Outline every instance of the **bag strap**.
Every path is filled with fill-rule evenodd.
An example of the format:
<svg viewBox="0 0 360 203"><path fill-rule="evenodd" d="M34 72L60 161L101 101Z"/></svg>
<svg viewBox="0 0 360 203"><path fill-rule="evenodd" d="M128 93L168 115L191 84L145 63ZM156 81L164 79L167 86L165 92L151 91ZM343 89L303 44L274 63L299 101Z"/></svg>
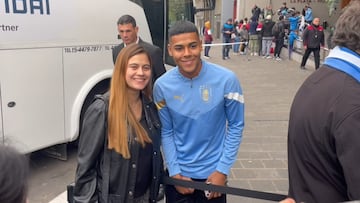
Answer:
<svg viewBox="0 0 360 203"><path fill-rule="evenodd" d="M163 183L169 185L176 185L189 188L195 188L193 189L212 191L219 192L223 194L229 194L246 197L260 199L274 201L280 201L288 197L286 195L271 193L252 190L237 188L226 186L222 186L210 184L207 184L204 182L189 181L176 179L172 178L168 176L163 176Z"/></svg>

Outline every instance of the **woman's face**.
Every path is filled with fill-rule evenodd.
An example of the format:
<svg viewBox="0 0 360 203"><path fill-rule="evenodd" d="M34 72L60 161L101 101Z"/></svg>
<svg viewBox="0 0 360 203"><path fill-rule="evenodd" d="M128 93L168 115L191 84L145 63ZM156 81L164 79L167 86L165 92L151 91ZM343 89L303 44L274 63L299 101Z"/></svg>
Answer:
<svg viewBox="0 0 360 203"><path fill-rule="evenodd" d="M146 87L149 82L151 78L151 69L150 62L148 57L145 53L141 53L130 58L128 61L126 72L126 77L125 75L126 82L129 88L135 90L142 90Z"/></svg>

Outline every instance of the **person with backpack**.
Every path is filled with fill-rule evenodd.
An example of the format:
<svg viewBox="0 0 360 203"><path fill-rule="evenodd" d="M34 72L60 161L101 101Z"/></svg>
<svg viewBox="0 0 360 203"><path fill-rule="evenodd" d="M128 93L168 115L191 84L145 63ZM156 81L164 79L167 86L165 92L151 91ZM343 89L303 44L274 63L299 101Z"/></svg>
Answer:
<svg viewBox="0 0 360 203"><path fill-rule="evenodd" d="M281 52L281 50L284 44L285 30L284 16L279 16L279 21L273 26L272 33L274 37L275 41L275 45L274 54L275 59L278 61L282 60L280 56Z"/></svg>

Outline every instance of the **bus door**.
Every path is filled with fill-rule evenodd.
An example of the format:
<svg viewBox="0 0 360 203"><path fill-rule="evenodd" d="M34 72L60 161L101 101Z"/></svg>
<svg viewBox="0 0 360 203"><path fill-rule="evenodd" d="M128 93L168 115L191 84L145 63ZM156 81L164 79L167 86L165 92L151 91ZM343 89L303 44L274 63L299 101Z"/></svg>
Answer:
<svg viewBox="0 0 360 203"><path fill-rule="evenodd" d="M0 72L0 85L1 99L2 125L0 129L2 129L3 143L13 146L20 151L25 153L43 148L56 140L64 140L64 100L62 61L62 48L29 48L27 49L18 49L0 50L1 65Z"/></svg>

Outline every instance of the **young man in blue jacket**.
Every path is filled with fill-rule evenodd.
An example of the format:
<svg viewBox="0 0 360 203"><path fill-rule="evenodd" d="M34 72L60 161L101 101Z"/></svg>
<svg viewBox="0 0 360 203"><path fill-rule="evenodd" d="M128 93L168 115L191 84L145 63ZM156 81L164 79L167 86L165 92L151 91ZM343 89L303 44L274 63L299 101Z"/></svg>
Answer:
<svg viewBox="0 0 360 203"><path fill-rule="evenodd" d="M241 87L237 75L225 68L201 59L202 44L196 27L193 23L186 21L179 21L174 24L169 31L169 38L168 51L178 65L166 73L155 82L154 91L154 99L159 111L160 120L162 124L161 134L162 144L169 176L177 179L193 181L198 181L225 186L230 169L236 159L242 136L244 124L244 101ZM167 203L180 202L201 202L222 203L226 202L226 195L216 192L205 195L203 191L177 186L166 186L166 199Z"/></svg>

